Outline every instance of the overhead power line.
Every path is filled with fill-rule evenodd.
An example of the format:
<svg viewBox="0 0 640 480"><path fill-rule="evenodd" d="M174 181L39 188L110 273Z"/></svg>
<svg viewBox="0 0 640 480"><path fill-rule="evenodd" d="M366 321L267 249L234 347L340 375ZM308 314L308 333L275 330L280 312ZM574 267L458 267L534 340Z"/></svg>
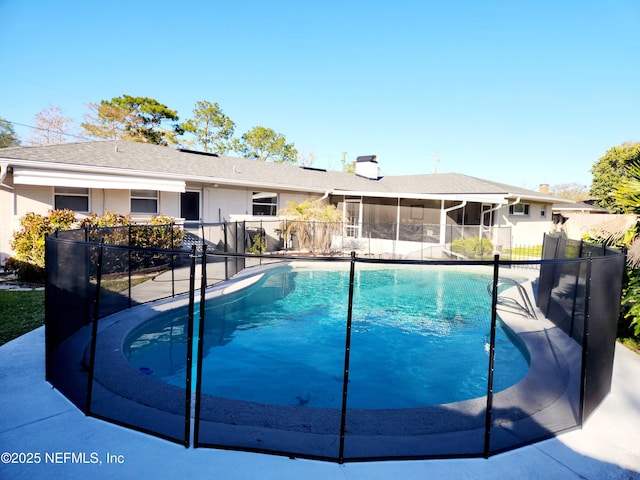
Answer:
<svg viewBox="0 0 640 480"><path fill-rule="evenodd" d="M19 126L29 128L35 130L45 131L51 133L62 136L80 139L86 141L92 141L93 139L79 135L68 133L53 129L49 129L15 122L9 120L3 119L7 122L15 126Z"/></svg>

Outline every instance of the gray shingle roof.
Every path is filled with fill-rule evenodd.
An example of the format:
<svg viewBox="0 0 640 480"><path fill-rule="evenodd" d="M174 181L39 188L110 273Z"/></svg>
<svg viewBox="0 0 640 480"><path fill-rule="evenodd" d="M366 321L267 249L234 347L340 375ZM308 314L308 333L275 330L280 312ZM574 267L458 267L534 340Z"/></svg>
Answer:
<svg viewBox="0 0 640 480"><path fill-rule="evenodd" d="M0 149L0 157L9 163L11 159L41 162L81 167L98 167L106 169L116 169L133 173L171 175L176 179L210 181L240 183L251 185L261 184L314 191L340 190L374 192L385 194L401 193L418 194L488 194L521 195L554 201L554 197L530 190L455 173L423 174L400 176L386 176L378 180L372 180L344 172L307 169L297 166L263 162L236 157L203 155L155 145L122 141L96 141L31 147L14 147Z"/></svg>
<svg viewBox="0 0 640 480"><path fill-rule="evenodd" d="M552 205L552 210L569 211L580 211L606 214L611 212L608 209L594 205L589 204L582 202L573 202L575 203L560 204L556 204Z"/></svg>

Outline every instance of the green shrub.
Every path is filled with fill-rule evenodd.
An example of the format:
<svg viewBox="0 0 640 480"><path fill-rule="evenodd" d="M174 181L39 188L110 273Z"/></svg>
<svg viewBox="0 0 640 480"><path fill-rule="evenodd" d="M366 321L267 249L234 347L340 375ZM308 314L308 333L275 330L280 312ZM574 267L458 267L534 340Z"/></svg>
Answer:
<svg viewBox="0 0 640 480"><path fill-rule="evenodd" d="M7 259L4 264L5 271L16 275L21 281L31 283L44 283L46 279L46 272L44 268L32 263L12 257Z"/></svg>
<svg viewBox="0 0 640 480"><path fill-rule="evenodd" d="M171 249L180 245L184 236L184 231L173 224L174 218L163 215L153 216L149 225L131 225L131 220L129 216L107 211L101 216L93 213L79 222L79 227L88 229L88 240L98 242L104 240L105 244L118 245L130 245L148 248ZM72 228L76 221L74 211L66 210L50 210L47 216L28 212L20 221L21 228L13 234L11 245L16 255L6 260L4 266L7 271L14 273L23 281L42 281L45 277L45 237L59 230L66 230ZM152 267L166 262L167 255L133 252L131 259L125 250L111 256L105 261L110 264L105 270L121 270L128 266L132 260L141 268Z"/></svg>
<svg viewBox="0 0 640 480"><path fill-rule="evenodd" d="M149 224L132 224L129 216L107 211L104 216L91 215L80 225L90 229L89 238L93 241L104 241L105 245L126 245L148 249L172 249L180 245L184 236L184 231L179 227L174 225L174 218L164 215L160 215L152 217ZM103 274L115 274L128 272L129 268L137 270L164 268L170 261L170 256L159 252L136 250L125 250L107 249L108 254L103 257ZM97 258L91 260L97 263Z"/></svg>
<svg viewBox="0 0 640 480"><path fill-rule="evenodd" d="M469 238L463 238L455 239L452 243L452 251L467 256L465 257L475 258L487 256L492 254L494 250L494 247L491 241L487 239L480 239L477 235Z"/></svg>
<svg viewBox="0 0 640 480"><path fill-rule="evenodd" d="M120 214L116 212L105 210L105 215L99 215L95 213L92 213L81 221L79 225L80 228L99 228L104 227L127 226L131 224L130 216Z"/></svg>
<svg viewBox="0 0 640 480"><path fill-rule="evenodd" d="M20 221L20 229L13 234L11 242L11 247L15 253L15 259L34 265L43 269L45 264L45 237L61 229L69 229L76 219L73 211L64 209L66 210L51 210L47 216L45 216L31 212L26 214Z"/></svg>
<svg viewBox="0 0 640 480"><path fill-rule="evenodd" d="M622 309L619 322L618 329L619 336L628 337L635 337L640 339L640 269L628 267L625 275L626 285L623 285L622 300Z"/></svg>
<svg viewBox="0 0 640 480"><path fill-rule="evenodd" d="M259 231L252 236L252 245L247 252L254 254L262 254L266 252L266 245L265 236L263 231Z"/></svg>

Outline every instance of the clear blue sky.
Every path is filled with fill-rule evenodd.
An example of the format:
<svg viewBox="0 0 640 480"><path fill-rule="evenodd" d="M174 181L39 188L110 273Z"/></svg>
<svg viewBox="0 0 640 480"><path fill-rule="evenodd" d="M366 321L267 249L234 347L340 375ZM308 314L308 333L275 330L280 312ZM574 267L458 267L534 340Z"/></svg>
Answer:
<svg viewBox="0 0 640 480"><path fill-rule="evenodd" d="M80 121L87 110L85 105L125 94L155 98L188 119L197 100L216 101L237 124L237 136L260 124L284 134L302 153L315 153L317 167L339 169L342 151L352 160L358 155L377 154L383 175L432 173L437 152L437 172L456 172L536 189L540 183L591 183L591 165L611 147L627 141L640 141L640 4L639 0L519 1L321 1L130 1L0 0L0 118L33 126L35 114L52 105ZM18 126L15 130L26 139L30 132Z"/></svg>

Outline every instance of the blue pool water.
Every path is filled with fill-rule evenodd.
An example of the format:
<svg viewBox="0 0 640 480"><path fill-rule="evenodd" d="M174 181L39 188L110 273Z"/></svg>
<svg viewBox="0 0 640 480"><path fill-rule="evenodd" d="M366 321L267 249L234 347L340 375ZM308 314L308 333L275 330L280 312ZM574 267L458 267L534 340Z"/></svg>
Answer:
<svg viewBox="0 0 640 480"><path fill-rule="evenodd" d="M491 299L487 292L490 274L431 267L360 269L356 272L349 374L348 403L349 408L411 408L461 401L486 395L487 386ZM202 375L202 393L211 395L262 403L336 408L341 406L343 382L349 272L278 267L269 272L253 287L206 302ZM131 364L143 373L153 375L168 383L185 386L186 316L184 308L160 315L131 334L125 350ZM500 322L497 334L494 392L505 389L519 381L528 372L528 361L523 349L516 344Z"/></svg>

